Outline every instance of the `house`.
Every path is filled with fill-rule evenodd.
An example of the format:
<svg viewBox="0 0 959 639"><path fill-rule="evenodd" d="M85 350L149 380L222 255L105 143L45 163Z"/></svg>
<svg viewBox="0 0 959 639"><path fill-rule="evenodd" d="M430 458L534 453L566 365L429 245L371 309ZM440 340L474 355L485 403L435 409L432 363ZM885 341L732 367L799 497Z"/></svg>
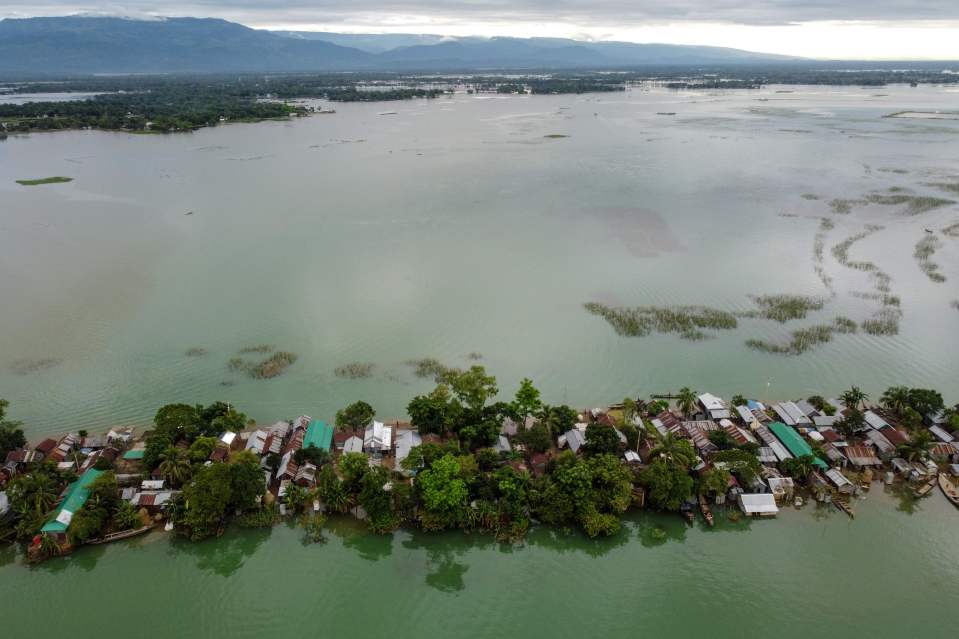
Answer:
<svg viewBox="0 0 959 639"><path fill-rule="evenodd" d="M512 450L509 440L506 436L501 434L499 435L496 443L492 448L498 453L510 453Z"/></svg>
<svg viewBox="0 0 959 639"><path fill-rule="evenodd" d="M758 448L756 455L757 459L763 464L777 464L780 460L771 447L766 446L762 446Z"/></svg>
<svg viewBox="0 0 959 639"><path fill-rule="evenodd" d="M726 419L731 418L731 413L723 400L709 393L703 393L697 397L699 403L707 415L713 420Z"/></svg>
<svg viewBox="0 0 959 639"><path fill-rule="evenodd" d="M718 425L712 421L702 420L700 421L691 421L683 422L682 426L688 436L693 442L700 454L704 456L708 456L718 451L718 447L709 440L707 433L718 429Z"/></svg>
<svg viewBox="0 0 959 639"><path fill-rule="evenodd" d="M859 468L870 466L881 466L882 463L871 446L848 446L842 451L851 464Z"/></svg>
<svg viewBox="0 0 959 639"><path fill-rule="evenodd" d="M744 514L755 517L768 517L775 516L779 510L773 493L753 494L742 493L738 495L738 502Z"/></svg>
<svg viewBox="0 0 959 639"><path fill-rule="evenodd" d="M796 406L803 414L812 419L821 414L821 411L812 405L806 400L797 400L795 403Z"/></svg>
<svg viewBox="0 0 959 639"><path fill-rule="evenodd" d="M165 481L161 479L162 480L145 480L141 482L141 491L162 491L165 486Z"/></svg>
<svg viewBox="0 0 959 639"><path fill-rule="evenodd" d="M757 443L756 438L749 431L738 426L729 420L727 419L721 419L719 423L728 435L740 445L743 445L749 443Z"/></svg>
<svg viewBox="0 0 959 639"><path fill-rule="evenodd" d="M798 433L791 427L779 422L774 422L769 425L769 429L795 457L801 457L807 455L813 455L812 449ZM825 469L829 466L818 457L814 457L814 464L821 469Z"/></svg>
<svg viewBox="0 0 959 639"><path fill-rule="evenodd" d="M74 514L83 507L90 495L89 486L104 472L93 469L89 469L82 474L79 479L68 486L60 503L53 516L41 529L42 533L51 534L60 541L65 540L67 530Z"/></svg>
<svg viewBox="0 0 959 639"><path fill-rule="evenodd" d="M938 462L943 462L950 461L959 454L959 450L951 444L943 443L936 444L930 449L929 454L932 459Z"/></svg>
<svg viewBox="0 0 959 639"><path fill-rule="evenodd" d="M119 451L113 447L107 447L93 451L83 462L81 467L81 471L84 471L92 467L102 460L106 461L108 463L113 464L119 455Z"/></svg>
<svg viewBox="0 0 959 639"><path fill-rule="evenodd" d="M780 477L772 476L767 478L767 482L771 493L778 502L788 499L792 499L795 488L794 480L790 477Z"/></svg>
<svg viewBox="0 0 959 639"><path fill-rule="evenodd" d="M950 433L940 426L934 425L928 429L931 434L939 441L945 443L953 442L954 438Z"/></svg>
<svg viewBox="0 0 959 639"><path fill-rule="evenodd" d="M872 410L866 410L863 414L866 424L873 429L880 429L890 426L885 420Z"/></svg>
<svg viewBox="0 0 959 639"><path fill-rule="evenodd" d="M832 464L845 465L847 460L838 449L838 448L831 443L828 442L822 445L822 450L826 457Z"/></svg>
<svg viewBox="0 0 959 639"><path fill-rule="evenodd" d="M107 442L103 436L86 436L81 438L80 443L80 448L85 452L101 449L107 446Z"/></svg>
<svg viewBox="0 0 959 639"><path fill-rule="evenodd" d="M533 476L540 477L545 475L550 457L545 453L535 453L530 458L530 466Z"/></svg>
<svg viewBox="0 0 959 639"><path fill-rule="evenodd" d="M122 445L130 443L133 439L134 433L134 429L131 427L126 427L124 428L113 428L108 432L106 437L108 443Z"/></svg>
<svg viewBox="0 0 959 639"><path fill-rule="evenodd" d="M342 452L345 454L350 453L363 453L363 439L354 435L350 435L343 444Z"/></svg>
<svg viewBox="0 0 959 639"><path fill-rule="evenodd" d="M500 434L506 435L512 437L516 435L518 431L518 423L512 419L508 416L503 418L501 425Z"/></svg>
<svg viewBox="0 0 959 639"><path fill-rule="evenodd" d="M261 429L252 432L248 438L245 448L258 456L263 456L267 451L267 442L270 436L268 432Z"/></svg>
<svg viewBox="0 0 959 639"><path fill-rule="evenodd" d="M852 494L855 490L855 485L838 470L839 469L831 468L825 471L825 475L841 494Z"/></svg>
<svg viewBox="0 0 959 639"><path fill-rule="evenodd" d="M899 430L894 427L891 426L883 428L878 431L881 434L890 442L897 447L908 443L908 438Z"/></svg>
<svg viewBox="0 0 959 639"><path fill-rule="evenodd" d="M817 429L821 429L825 427L834 427L840 418L835 415L816 415L812 417L813 424Z"/></svg>
<svg viewBox="0 0 959 639"><path fill-rule="evenodd" d="M558 439L558 443L561 449L565 444L576 455L585 443L585 435L583 431L578 428L574 428L561 435Z"/></svg>
<svg viewBox="0 0 959 639"><path fill-rule="evenodd" d="M783 461L792 457L792 455L780 442L766 426L760 425L754 429L757 436L762 440L765 445L771 449L779 461Z"/></svg>
<svg viewBox="0 0 959 639"><path fill-rule="evenodd" d="M298 469L298 465L293 458L297 449L295 450L289 450L283 454L276 471L276 479L281 482L285 480L292 480Z"/></svg>
<svg viewBox="0 0 959 639"><path fill-rule="evenodd" d="M35 451L39 453L44 458L50 455L57 446L58 441L51 438L46 438L35 447Z"/></svg>
<svg viewBox="0 0 959 639"><path fill-rule="evenodd" d="M812 420L793 402L788 401L772 405L772 408L780 418L785 425L792 426L807 427L813 424Z"/></svg>
<svg viewBox="0 0 959 639"><path fill-rule="evenodd" d="M394 464L396 469L400 469L402 461L408 457L412 448L422 445L422 439L418 431L410 430L397 431L396 437L395 456L395 460ZM355 438L361 451L363 442L359 438Z"/></svg>
<svg viewBox="0 0 959 639"><path fill-rule="evenodd" d="M746 425L749 426L754 422L757 421L755 416L751 409L746 406L740 405L742 406L736 406L735 409L739 416L741 421Z"/></svg>
<svg viewBox="0 0 959 639"><path fill-rule="evenodd" d="M865 434L867 439L872 443L879 452L880 458L885 459L891 458L896 453L896 447L878 430L868 430Z"/></svg>
<svg viewBox="0 0 959 639"><path fill-rule="evenodd" d="M148 513L153 514L161 512L165 506L175 495L179 494L179 491L164 490L160 491L154 491L143 491L136 493L129 502L136 507L145 509Z"/></svg>
<svg viewBox="0 0 959 639"><path fill-rule="evenodd" d="M627 463L641 463L640 455L636 451L628 450L624 452L624 457Z"/></svg>
<svg viewBox="0 0 959 639"><path fill-rule="evenodd" d="M890 463L897 474L904 477L909 477L913 474L914 470L911 464L903 458L896 457L892 459Z"/></svg>
<svg viewBox="0 0 959 639"><path fill-rule="evenodd" d="M334 432L333 427L319 420L310 420L303 438L302 448L312 446L328 452L331 450Z"/></svg>
<svg viewBox="0 0 959 639"><path fill-rule="evenodd" d="M314 464L307 462L298 468L293 478L293 483L302 487L310 487L315 484L317 468Z"/></svg>
<svg viewBox="0 0 959 639"><path fill-rule="evenodd" d="M364 436L364 449L368 452L379 454L388 453L392 448L392 427L387 426L383 423L374 420L366 429Z"/></svg>

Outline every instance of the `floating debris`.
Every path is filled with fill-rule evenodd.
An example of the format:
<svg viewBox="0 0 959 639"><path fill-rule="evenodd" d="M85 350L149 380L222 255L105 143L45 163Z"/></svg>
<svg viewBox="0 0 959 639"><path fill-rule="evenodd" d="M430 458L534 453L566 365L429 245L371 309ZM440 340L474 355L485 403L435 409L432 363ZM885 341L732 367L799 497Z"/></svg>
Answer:
<svg viewBox="0 0 959 639"><path fill-rule="evenodd" d="M59 358L42 358L40 359L19 359L12 362L10 366L10 370L13 374L22 376L43 371L61 365L64 361Z"/></svg>
<svg viewBox="0 0 959 639"><path fill-rule="evenodd" d="M187 357L199 357L208 354L207 349L200 347L191 347L184 352Z"/></svg>
<svg viewBox="0 0 959 639"><path fill-rule="evenodd" d="M364 379L372 377L375 367L374 363L355 362L339 366L334 369L334 373L336 377L350 379Z"/></svg>

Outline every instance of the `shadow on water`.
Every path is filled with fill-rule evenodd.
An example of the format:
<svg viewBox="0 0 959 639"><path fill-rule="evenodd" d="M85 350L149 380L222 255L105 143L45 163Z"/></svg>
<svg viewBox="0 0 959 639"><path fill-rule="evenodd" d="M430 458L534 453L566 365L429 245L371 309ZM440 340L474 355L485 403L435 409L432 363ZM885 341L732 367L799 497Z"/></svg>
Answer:
<svg viewBox="0 0 959 639"><path fill-rule="evenodd" d="M46 560L38 564L31 565L31 569L38 570L55 574L73 568L78 568L86 572L92 571L96 566L99 560L107 551L107 545L100 545L98 546L86 546L78 549L74 552L65 556Z"/></svg>
<svg viewBox="0 0 959 639"><path fill-rule="evenodd" d="M388 558L392 554L394 534L375 534L370 532L364 523L350 516L330 516L324 530L342 541L343 546L357 553L362 559L373 562Z"/></svg>
<svg viewBox="0 0 959 639"><path fill-rule="evenodd" d="M20 554L18 551L18 544L2 542L4 543L0 543L0 568L13 564L17 562Z"/></svg>
<svg viewBox="0 0 959 639"><path fill-rule="evenodd" d="M401 542L403 547L410 550L425 551L427 573L424 580L427 585L441 592L452 593L464 590L465 584L464 578L470 566L462 560L463 556L475 550L485 550L499 545L491 535L469 534L459 532L428 533L420 531L410 531L408 538Z"/></svg>
<svg viewBox="0 0 959 639"><path fill-rule="evenodd" d="M896 483L891 486L887 486L883 489L887 494L891 495L897 500L896 510L903 513L911 515L922 510L921 502L923 498L917 498L914 493L912 487L905 483Z"/></svg>
<svg viewBox="0 0 959 639"><path fill-rule="evenodd" d="M188 556L195 559L197 568L205 572L225 577L230 576L242 567L246 561L271 535L271 528L257 528L255 529L230 529L223 537L196 542L183 538L171 538L169 554L177 556Z"/></svg>

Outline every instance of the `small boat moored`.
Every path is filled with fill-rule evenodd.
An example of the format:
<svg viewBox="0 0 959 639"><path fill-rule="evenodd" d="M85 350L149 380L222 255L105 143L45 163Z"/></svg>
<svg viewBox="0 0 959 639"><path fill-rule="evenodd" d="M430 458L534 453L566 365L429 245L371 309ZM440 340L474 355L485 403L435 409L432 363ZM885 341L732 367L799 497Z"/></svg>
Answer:
<svg viewBox="0 0 959 639"><path fill-rule="evenodd" d="M946 498L955 506L959 507L959 489L949 480L947 473L939 473L938 480L939 485Z"/></svg>

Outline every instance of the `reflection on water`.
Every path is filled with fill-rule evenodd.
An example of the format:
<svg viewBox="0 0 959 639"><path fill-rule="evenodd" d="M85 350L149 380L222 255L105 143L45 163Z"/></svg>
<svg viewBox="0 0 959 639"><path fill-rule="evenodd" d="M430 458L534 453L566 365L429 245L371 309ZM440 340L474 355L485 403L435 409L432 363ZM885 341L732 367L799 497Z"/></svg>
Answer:
<svg viewBox="0 0 959 639"><path fill-rule="evenodd" d="M219 538L195 542L176 537L171 540L168 554L172 561L183 561L184 557L192 558L200 571L223 577L229 577L242 567L246 562L271 535L272 528L255 528L253 529L231 530Z"/></svg>

